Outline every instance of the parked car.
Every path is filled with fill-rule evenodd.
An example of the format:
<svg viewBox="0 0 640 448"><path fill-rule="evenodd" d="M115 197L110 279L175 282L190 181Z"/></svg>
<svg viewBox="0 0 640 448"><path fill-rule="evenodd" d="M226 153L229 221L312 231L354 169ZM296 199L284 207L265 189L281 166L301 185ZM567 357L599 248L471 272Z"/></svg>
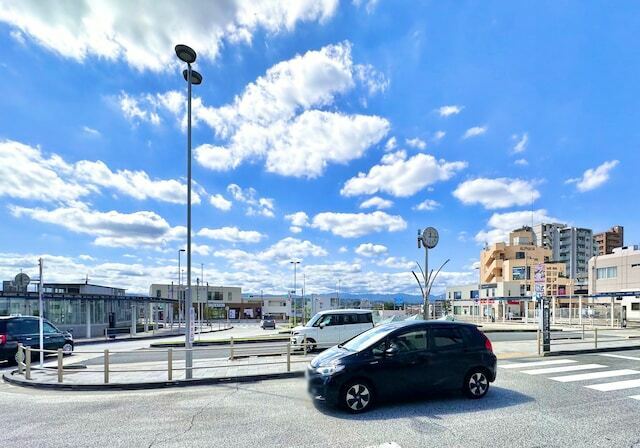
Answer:
<svg viewBox="0 0 640 448"><path fill-rule="evenodd" d="M267 329L269 328L274 329L276 328L276 324L274 318L271 316L263 316L260 322L260 327L263 329Z"/></svg>
<svg viewBox="0 0 640 448"><path fill-rule="evenodd" d="M305 325L296 327L292 331L291 342L293 349L301 349L306 336L307 349L312 351L316 348L326 348L346 341L374 327L372 310L350 309L342 309L340 310L332 310L322 311L313 316Z"/></svg>
<svg viewBox="0 0 640 448"><path fill-rule="evenodd" d="M468 397L477 399L485 396L496 377L496 357L493 353L491 342L476 326L470 324L440 321L403 321L380 325L344 343L325 351L313 359L306 371L309 392L314 399L321 400L355 413L366 411L379 399L418 394L431 391L462 390Z"/></svg>
<svg viewBox="0 0 640 448"><path fill-rule="evenodd" d="M7 360L17 360L18 343L35 348L39 348L39 318L31 316L0 316L0 361ZM60 330L47 320L43 319L44 350L57 350L61 348L64 354L72 354L74 347L73 339L70 333Z"/></svg>

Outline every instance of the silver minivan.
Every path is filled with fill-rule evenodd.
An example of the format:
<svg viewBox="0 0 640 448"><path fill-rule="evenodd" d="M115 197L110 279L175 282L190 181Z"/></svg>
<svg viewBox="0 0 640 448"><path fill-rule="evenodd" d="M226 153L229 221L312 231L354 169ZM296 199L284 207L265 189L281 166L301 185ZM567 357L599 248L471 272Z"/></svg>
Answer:
<svg viewBox="0 0 640 448"><path fill-rule="evenodd" d="M307 349L311 351L316 348L327 348L346 341L369 329L374 328L372 310L352 309L340 309L338 310L329 310L320 312L315 315L304 325L295 327L292 331L291 339L291 343L294 349L303 349L303 342L306 337Z"/></svg>

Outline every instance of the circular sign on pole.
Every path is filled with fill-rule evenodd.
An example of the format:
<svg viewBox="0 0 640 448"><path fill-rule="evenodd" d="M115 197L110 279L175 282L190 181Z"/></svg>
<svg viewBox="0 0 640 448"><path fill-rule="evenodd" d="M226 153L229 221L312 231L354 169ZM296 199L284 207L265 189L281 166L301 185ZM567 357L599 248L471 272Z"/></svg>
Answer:
<svg viewBox="0 0 640 448"><path fill-rule="evenodd" d="M434 248L437 244L439 240L439 236L438 232L435 228L431 227L427 227L422 234L422 239L425 246L430 249Z"/></svg>
<svg viewBox="0 0 640 448"><path fill-rule="evenodd" d="M27 274L23 273L20 273L15 276L14 282L17 289L26 289L30 282L30 278Z"/></svg>

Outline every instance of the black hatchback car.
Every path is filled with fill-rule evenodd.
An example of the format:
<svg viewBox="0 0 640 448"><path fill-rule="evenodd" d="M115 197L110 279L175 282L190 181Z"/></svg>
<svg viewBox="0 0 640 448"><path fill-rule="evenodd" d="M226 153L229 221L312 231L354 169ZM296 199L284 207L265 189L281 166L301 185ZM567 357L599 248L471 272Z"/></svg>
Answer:
<svg viewBox="0 0 640 448"><path fill-rule="evenodd" d="M377 326L344 343L327 350L313 359L306 370L309 392L315 400L323 400L332 405L336 405L355 413L368 410L377 399L417 394L430 391L461 390L470 398L482 398L488 392L490 383L495 381L497 360L489 340L476 326L463 323L440 321L403 321Z"/></svg>
<svg viewBox="0 0 640 448"><path fill-rule="evenodd" d="M0 361L8 360L15 361L19 343L35 348L39 348L39 318L31 316L0 316ZM65 354L70 354L74 348L74 343L71 334L60 330L47 320L43 319L43 338L45 350L53 350L62 349Z"/></svg>

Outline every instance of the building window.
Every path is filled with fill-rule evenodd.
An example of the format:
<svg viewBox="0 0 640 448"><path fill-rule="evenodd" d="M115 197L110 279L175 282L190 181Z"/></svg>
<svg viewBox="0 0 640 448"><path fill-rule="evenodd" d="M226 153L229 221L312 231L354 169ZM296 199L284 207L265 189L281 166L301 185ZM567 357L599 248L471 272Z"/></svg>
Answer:
<svg viewBox="0 0 640 448"><path fill-rule="evenodd" d="M614 266L613 267L597 268L597 270L596 275L597 279L607 279L616 278L617 276L617 268L618 267Z"/></svg>
<svg viewBox="0 0 640 448"><path fill-rule="evenodd" d="M525 252L521 251L517 252L516 253L516 259L525 259Z"/></svg>
<svg viewBox="0 0 640 448"><path fill-rule="evenodd" d="M479 291L477 290L471 290L470 293L470 297L471 299L475 299L479 298Z"/></svg>
<svg viewBox="0 0 640 448"><path fill-rule="evenodd" d="M227 295L229 303L230 302L232 302L232 292L230 291L228 291L228 295Z"/></svg>
<svg viewBox="0 0 640 448"><path fill-rule="evenodd" d="M156 291L156 296L157 298L161 298L161 291L162 290L158 289Z"/></svg>
<svg viewBox="0 0 640 448"><path fill-rule="evenodd" d="M634 311L640 311L640 302L636 302L631 304L631 310Z"/></svg>
<svg viewBox="0 0 640 448"><path fill-rule="evenodd" d="M454 300L460 300L462 298L461 293L460 291L454 291Z"/></svg>

